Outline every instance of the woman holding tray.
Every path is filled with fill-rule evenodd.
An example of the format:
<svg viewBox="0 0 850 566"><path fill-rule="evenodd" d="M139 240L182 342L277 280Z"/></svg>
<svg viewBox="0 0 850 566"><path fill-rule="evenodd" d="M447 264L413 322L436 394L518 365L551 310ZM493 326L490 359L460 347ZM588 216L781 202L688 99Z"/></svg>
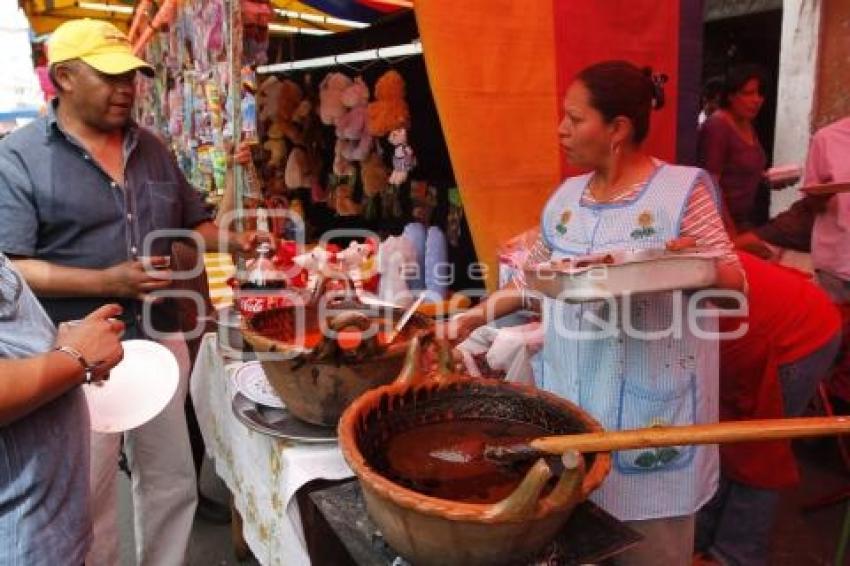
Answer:
<svg viewBox="0 0 850 566"><path fill-rule="evenodd" d="M697 247L717 254L717 287L743 291L746 280L720 218L711 178L701 169L669 165L647 154L641 147L648 133L650 112L663 106L663 80L625 61L606 61L583 69L568 88L559 133L569 162L591 172L567 179L550 198L542 213L539 239L529 254L529 264L626 249ZM669 291L594 303L570 303L542 296L542 309L545 332L541 369L534 378L537 385L579 404L610 430L657 426L716 422L718 415L718 353L716 333L707 336L688 322L687 299ZM596 503L646 536L644 542L615 559L617 564L690 564L693 544L694 514L715 492L719 471L717 446L682 446L655 450L617 451L608 481L591 496ZM529 293L524 292L524 281L517 280L441 329L452 339L459 339L489 320L522 308ZM710 332L711 323L700 326Z"/></svg>

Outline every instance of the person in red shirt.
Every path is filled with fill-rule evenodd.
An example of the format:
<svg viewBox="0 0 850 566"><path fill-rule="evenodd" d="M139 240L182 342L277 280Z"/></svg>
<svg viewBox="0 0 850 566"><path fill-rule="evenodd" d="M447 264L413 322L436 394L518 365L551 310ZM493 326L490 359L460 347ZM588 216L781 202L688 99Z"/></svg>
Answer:
<svg viewBox="0 0 850 566"><path fill-rule="evenodd" d="M738 252L749 286L747 316L720 319L721 332L731 332L746 324L748 330L739 338L721 341L720 420L742 420L800 416L815 393L820 380L827 376L839 350L842 318L828 295L801 272L765 261L747 253ZM715 497L699 511L697 523L697 550L713 557L724 564L756 566L768 563L770 536L781 489L796 485L800 479L789 441L764 442L721 445L721 484Z"/></svg>

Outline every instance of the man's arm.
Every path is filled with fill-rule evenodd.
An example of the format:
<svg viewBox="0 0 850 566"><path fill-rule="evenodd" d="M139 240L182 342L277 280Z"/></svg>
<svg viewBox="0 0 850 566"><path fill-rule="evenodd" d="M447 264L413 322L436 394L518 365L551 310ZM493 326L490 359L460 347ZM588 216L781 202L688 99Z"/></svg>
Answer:
<svg viewBox="0 0 850 566"><path fill-rule="evenodd" d="M231 231L217 225L212 221L205 221L193 228L202 238L207 250L213 250L225 253L249 253L260 241L269 241L275 248L276 242L272 235L255 231L247 231L239 233Z"/></svg>
<svg viewBox="0 0 850 566"><path fill-rule="evenodd" d="M83 382L84 369L80 361L66 353L55 350L38 356L24 359L0 359L0 426L4 426L28 414ZM68 346L81 354L88 364L100 363L93 376L94 380L106 378L109 370L119 362L124 354L119 340L124 328L122 323L110 319L120 314L121 310L118 305L106 305L90 314L78 327L62 326L56 340L56 346Z"/></svg>
<svg viewBox="0 0 850 566"><path fill-rule="evenodd" d="M12 256L15 265L29 285L37 295L45 297L116 297L141 299L148 293L170 286L171 275L169 270L147 272L142 263L137 261L124 262L105 269L91 269L61 266L47 261L17 256Z"/></svg>

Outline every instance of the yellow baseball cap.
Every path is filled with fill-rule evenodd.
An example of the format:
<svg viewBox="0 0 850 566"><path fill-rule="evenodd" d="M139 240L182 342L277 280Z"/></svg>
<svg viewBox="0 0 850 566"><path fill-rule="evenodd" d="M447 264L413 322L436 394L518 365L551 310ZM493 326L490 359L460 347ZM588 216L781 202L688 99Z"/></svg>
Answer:
<svg viewBox="0 0 850 566"><path fill-rule="evenodd" d="M100 72L111 75L116 75L137 69L149 76L153 76L154 68L133 54L131 46L125 34L112 24L101 20L79 19L65 22L55 29L47 43L48 62L50 66L57 63L74 59L79 59Z"/></svg>

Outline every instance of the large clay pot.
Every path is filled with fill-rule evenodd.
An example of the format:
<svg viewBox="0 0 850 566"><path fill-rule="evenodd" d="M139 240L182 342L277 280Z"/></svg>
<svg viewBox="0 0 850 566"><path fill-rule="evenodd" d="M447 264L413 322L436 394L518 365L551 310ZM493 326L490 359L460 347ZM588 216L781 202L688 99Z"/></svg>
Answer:
<svg viewBox="0 0 850 566"><path fill-rule="evenodd" d="M334 305L332 312L323 312L315 305L290 306L258 313L251 317L243 319L242 332L244 338L258 354L266 375L274 389L294 416L310 423L326 426L336 426L343 411L354 399L369 389L391 382L401 370L410 338L417 333L427 331L432 325L430 319L414 313L403 331L389 346L381 346L375 334L377 327L391 328L403 313L402 309L387 307L373 308L354 301ZM371 336L363 340L359 348L345 349L340 347L335 336L341 331L354 328ZM296 319L300 320L307 335L322 335L320 342L311 348L296 344L293 330Z"/></svg>
<svg viewBox="0 0 850 566"><path fill-rule="evenodd" d="M564 471L554 488L544 497L540 497L552 474L545 460L537 461L513 493L501 501L491 504L466 503L428 496L393 482L380 472L380 459L385 456L388 441L395 433L422 424L450 420L461 426L464 418L510 420L534 424L553 434L602 431L601 425L576 405L547 392L494 380L482 380L443 372L426 376L415 368L419 339L413 339L403 374L396 382L367 392L351 404L340 419L339 437L342 454L360 480L369 514L392 547L414 565L484 565L519 564L542 550L561 529L575 506L601 484L610 469L610 454L587 455L586 468L580 456L574 453L574 464Z"/></svg>

